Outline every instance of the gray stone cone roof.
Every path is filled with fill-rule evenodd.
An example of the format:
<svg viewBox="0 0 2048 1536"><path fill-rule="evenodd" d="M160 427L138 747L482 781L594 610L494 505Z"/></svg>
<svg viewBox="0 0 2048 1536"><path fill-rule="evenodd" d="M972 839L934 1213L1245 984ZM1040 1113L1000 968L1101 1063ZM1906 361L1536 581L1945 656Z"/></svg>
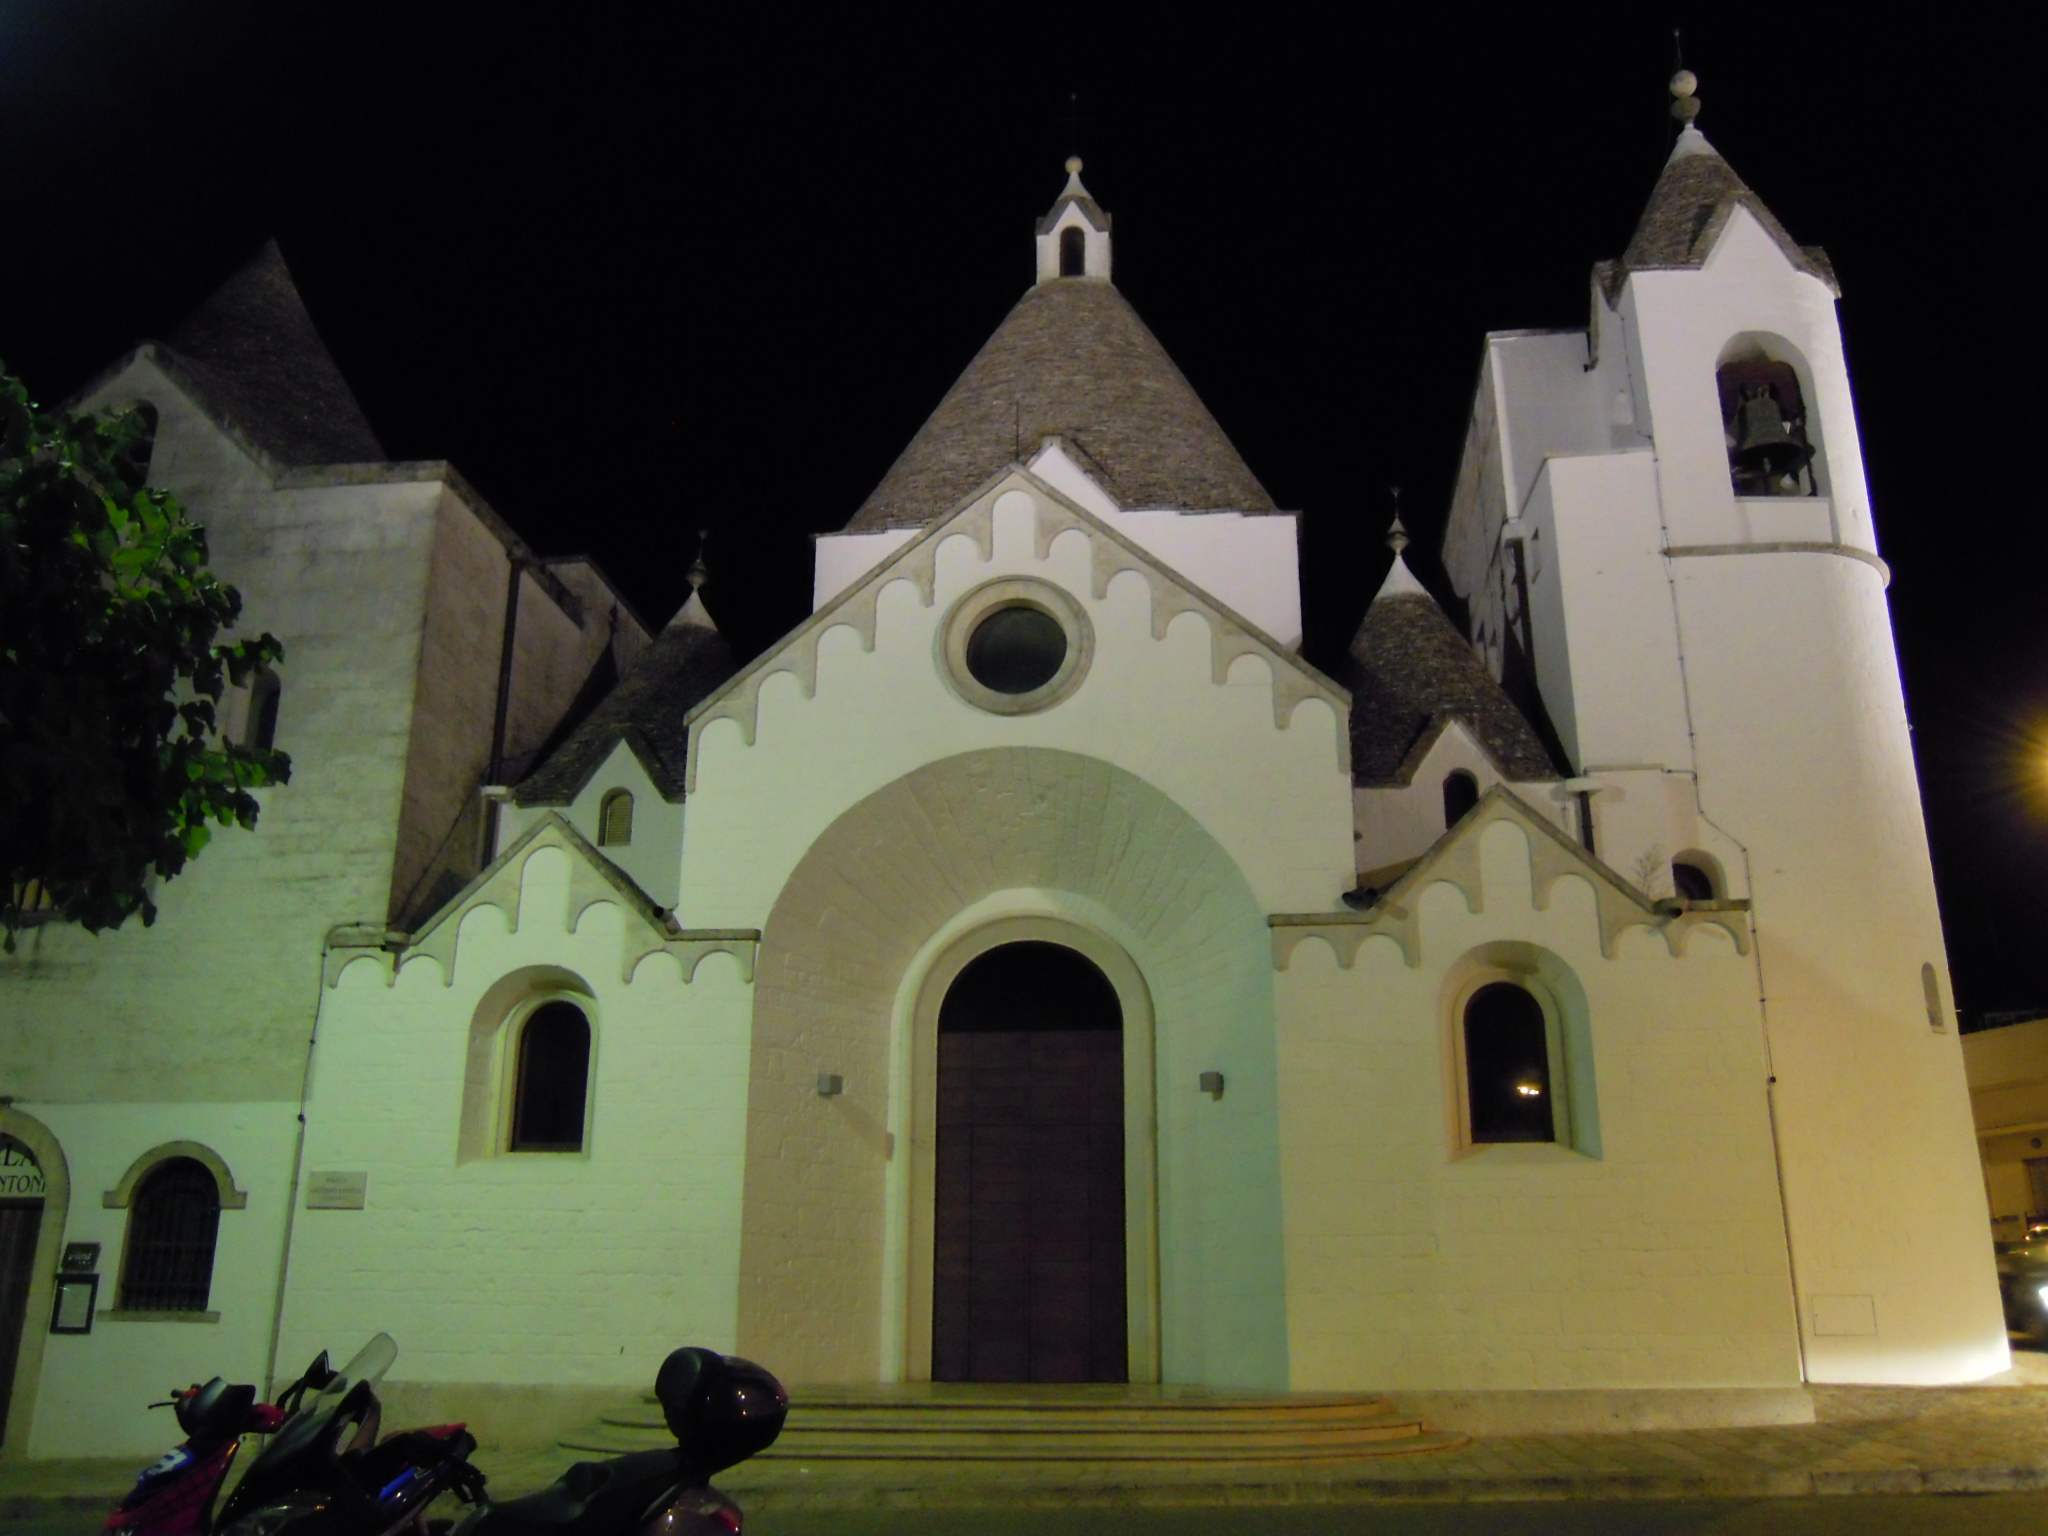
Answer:
<svg viewBox="0 0 2048 1536"><path fill-rule="evenodd" d="M1697 268L1703 264L1734 206L1746 207L1796 267L1837 288L1831 265L1820 248L1801 247L1726 161L1701 138L1695 137L1692 152L1676 153L1665 166L1618 266L1608 265L1602 276L1613 290L1628 272L1647 269Z"/></svg>
<svg viewBox="0 0 2048 1536"><path fill-rule="evenodd" d="M1030 288L987 342L850 522L846 532L929 527L993 475L1034 450L1045 436L1060 435L1079 448L1110 478L1106 489L1124 507L1271 512L1275 504L1148 328L1112 284L1098 279L1057 279Z"/></svg>
<svg viewBox="0 0 2048 1536"><path fill-rule="evenodd" d="M520 805L562 805L571 802L622 740L631 746L659 790L669 800L681 800L685 789L689 710L738 670L738 659L717 630L693 623L671 623L628 669L616 689L583 720L537 770L517 786L512 797Z"/></svg>
<svg viewBox="0 0 2048 1536"><path fill-rule="evenodd" d="M275 241L271 241L178 325L160 345L177 371L211 409L241 431L250 441L286 466L385 461L386 456L366 417L317 332Z"/></svg>
<svg viewBox="0 0 2048 1536"><path fill-rule="evenodd" d="M1450 718L1462 721L1510 779L1521 781L1554 779L1559 773L1528 720L1488 671L1484 663L1431 597L1404 594L1380 598L1369 610L1352 642L1342 680L1354 696L1350 721L1354 781L1362 783L1401 783L1412 774L1411 753Z"/></svg>

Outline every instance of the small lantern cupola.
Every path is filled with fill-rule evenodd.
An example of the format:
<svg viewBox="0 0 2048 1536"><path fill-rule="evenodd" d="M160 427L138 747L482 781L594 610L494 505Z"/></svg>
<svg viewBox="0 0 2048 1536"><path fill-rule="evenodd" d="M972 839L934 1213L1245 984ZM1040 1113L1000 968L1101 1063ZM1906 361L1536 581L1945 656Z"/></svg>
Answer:
<svg viewBox="0 0 2048 1536"><path fill-rule="evenodd" d="M1111 272L1110 218L1097 204L1080 180L1082 161L1077 157L1067 159L1068 182L1049 212L1038 223L1036 232L1037 282L1042 283L1067 278L1109 279Z"/></svg>

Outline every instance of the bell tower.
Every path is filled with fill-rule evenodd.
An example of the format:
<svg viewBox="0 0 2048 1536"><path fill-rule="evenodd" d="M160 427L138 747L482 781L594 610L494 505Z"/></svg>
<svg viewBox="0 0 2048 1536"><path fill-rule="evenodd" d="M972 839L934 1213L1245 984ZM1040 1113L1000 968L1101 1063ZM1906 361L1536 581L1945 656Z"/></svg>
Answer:
<svg viewBox="0 0 2048 1536"><path fill-rule="evenodd" d="M1096 203L1081 181L1082 160L1073 156L1065 162L1068 181L1048 213L1038 222L1035 241L1038 283L1077 278L1108 280L1111 275L1110 216Z"/></svg>
<svg viewBox="0 0 2048 1536"><path fill-rule="evenodd" d="M1773 1120L1806 1374L1818 1382L1963 1382L2006 1368L2007 1352L1912 749L1836 307L1839 287L1825 253L1798 243L1697 128L1697 80L1683 70L1670 82L1680 131L1627 250L1595 268L1589 331L1490 336L1445 558L1497 675L1511 650L1524 654L1589 805L1599 857L1661 899L1689 899L1669 871L1704 849L1722 872L1714 897L1750 904Z"/></svg>

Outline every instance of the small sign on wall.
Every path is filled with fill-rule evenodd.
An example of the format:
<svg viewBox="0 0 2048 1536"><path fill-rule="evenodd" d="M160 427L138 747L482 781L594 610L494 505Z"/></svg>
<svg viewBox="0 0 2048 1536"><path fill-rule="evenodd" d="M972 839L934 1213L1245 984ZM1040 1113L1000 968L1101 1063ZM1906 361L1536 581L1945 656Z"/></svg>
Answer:
<svg viewBox="0 0 2048 1536"><path fill-rule="evenodd" d="M67 1242L64 1247L60 1264L60 1271L66 1275L89 1274L97 1270L102 1245L94 1242Z"/></svg>
<svg viewBox="0 0 2048 1536"><path fill-rule="evenodd" d="M52 1334L89 1334L92 1330L99 1278L96 1274L78 1275L60 1274L56 1281L51 1330Z"/></svg>
<svg viewBox="0 0 2048 1536"><path fill-rule="evenodd" d="M368 1173L359 1171L313 1170L308 1172L304 1205L307 1210L361 1210L366 1208Z"/></svg>

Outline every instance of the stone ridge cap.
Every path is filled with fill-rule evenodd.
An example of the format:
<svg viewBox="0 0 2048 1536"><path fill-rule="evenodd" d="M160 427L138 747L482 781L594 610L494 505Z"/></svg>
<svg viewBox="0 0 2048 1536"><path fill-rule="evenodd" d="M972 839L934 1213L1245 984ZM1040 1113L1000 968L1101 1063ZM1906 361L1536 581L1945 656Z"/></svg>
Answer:
<svg viewBox="0 0 2048 1536"><path fill-rule="evenodd" d="M1483 812L1497 804L1522 825L1536 829L1575 858L1653 922L1665 915L1629 881L1556 827L1504 784L1496 784L1483 795L1475 808L1446 832L1364 911L1269 914L1268 927L1362 925L1376 922L1393 897L1408 895L1426 883L1429 874L1456 844L1488 822Z"/></svg>
<svg viewBox="0 0 2048 1536"><path fill-rule="evenodd" d="M428 938L545 833L558 829L570 851L581 855L595 871L625 897L628 905L665 938L679 937L681 933L670 912L659 907L629 876L579 833L558 810L549 809L423 924L408 934L405 950L419 949Z"/></svg>
<svg viewBox="0 0 2048 1536"><path fill-rule="evenodd" d="M992 475L940 519L927 526L730 677L690 710L686 722L692 725L730 693L780 658L792 645L812 631L826 627L838 611L883 582L916 551L944 534L967 510L1013 474L1083 521L1089 528L1177 586L1215 614L1242 628L1274 656L1283 660L1348 712L1351 702L1350 691L1288 649L1255 624L1208 593L1015 461Z"/></svg>

